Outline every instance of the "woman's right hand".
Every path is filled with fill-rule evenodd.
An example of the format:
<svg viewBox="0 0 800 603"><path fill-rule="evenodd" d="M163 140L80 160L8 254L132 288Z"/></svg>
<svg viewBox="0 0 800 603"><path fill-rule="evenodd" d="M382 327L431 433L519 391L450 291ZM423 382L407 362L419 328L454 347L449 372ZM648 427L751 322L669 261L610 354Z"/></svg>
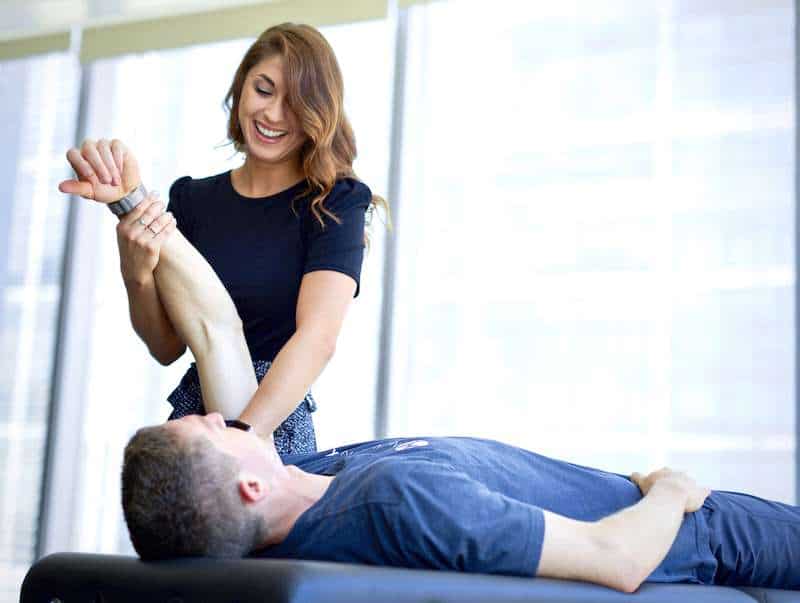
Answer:
<svg viewBox="0 0 800 603"><path fill-rule="evenodd" d="M159 199L157 193L151 192L144 200L131 211L123 216L117 226L117 236L123 280L127 283L141 284L150 280L159 259L160 249L164 243L176 229L176 221L170 212L164 213L164 205Z"/></svg>

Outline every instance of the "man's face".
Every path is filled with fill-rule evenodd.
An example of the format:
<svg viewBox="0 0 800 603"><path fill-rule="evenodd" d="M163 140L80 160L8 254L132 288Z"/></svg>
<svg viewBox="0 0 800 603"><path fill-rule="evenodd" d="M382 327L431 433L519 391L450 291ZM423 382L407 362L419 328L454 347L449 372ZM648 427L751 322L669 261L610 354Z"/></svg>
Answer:
<svg viewBox="0 0 800 603"><path fill-rule="evenodd" d="M188 415L179 419L166 422L165 428L174 430L180 438L192 439L202 436L208 439L219 451L232 456L239 461L241 469L247 470L265 476L274 468L276 461L280 463L273 448L253 433L226 426L223 416L219 413L215 412L204 415Z"/></svg>

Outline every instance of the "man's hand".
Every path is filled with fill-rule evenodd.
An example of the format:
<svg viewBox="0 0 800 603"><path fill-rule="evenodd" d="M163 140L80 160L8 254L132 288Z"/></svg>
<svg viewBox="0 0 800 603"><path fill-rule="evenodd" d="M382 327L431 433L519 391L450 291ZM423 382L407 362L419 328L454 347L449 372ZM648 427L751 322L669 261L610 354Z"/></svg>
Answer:
<svg viewBox="0 0 800 603"><path fill-rule="evenodd" d="M679 490L686 495L684 514L698 511L711 491L707 488L701 487L691 478L684 473L665 467L644 476L638 473L633 473L630 478L640 489L645 497L651 489L658 484L661 487L670 487Z"/></svg>
<svg viewBox="0 0 800 603"><path fill-rule="evenodd" d="M103 203L109 203L117 201L135 189L140 184L140 178L138 164L134 155L122 142L116 139L109 141L103 138L97 141L86 139L79 150L73 147L67 151L66 157L78 178L64 181L59 184L59 190L64 193L77 195Z"/></svg>

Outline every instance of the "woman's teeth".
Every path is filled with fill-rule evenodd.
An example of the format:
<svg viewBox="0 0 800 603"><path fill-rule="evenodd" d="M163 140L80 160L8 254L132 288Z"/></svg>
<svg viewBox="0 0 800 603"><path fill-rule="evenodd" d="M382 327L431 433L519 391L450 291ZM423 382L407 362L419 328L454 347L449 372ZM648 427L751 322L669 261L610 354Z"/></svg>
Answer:
<svg viewBox="0 0 800 603"><path fill-rule="evenodd" d="M284 131L273 130L267 129L261 126L255 121L255 126L259 133L264 136L270 138L278 138L288 133Z"/></svg>

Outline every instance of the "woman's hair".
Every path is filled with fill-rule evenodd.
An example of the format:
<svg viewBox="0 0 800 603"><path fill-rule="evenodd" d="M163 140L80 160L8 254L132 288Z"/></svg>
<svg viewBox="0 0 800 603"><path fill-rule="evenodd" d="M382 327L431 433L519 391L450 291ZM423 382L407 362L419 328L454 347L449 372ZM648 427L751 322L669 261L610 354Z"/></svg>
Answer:
<svg viewBox="0 0 800 603"><path fill-rule="evenodd" d="M237 479L238 463L235 458L219 451L204 435L188 441L160 425L139 429L126 446L122 471L122 504L124 516L134 548L144 561L189 556L203 556L225 558L241 558L262 544L268 533L264 520L244 507L239 494Z"/></svg>
<svg viewBox="0 0 800 603"><path fill-rule="evenodd" d="M309 25L285 23L271 27L262 33L250 47L240 63L225 99L225 105L229 112L227 136L238 152L245 151L245 142L238 115L238 108L247 74L257 64L263 60L277 55L283 59L288 102L307 138L300 150L303 173L315 193L311 203L311 213L324 228L323 214L338 222L338 218L324 206L324 201L332 189L337 179L347 177L355 178L352 165L357 153L354 133L344 111L343 78L333 49L319 31ZM379 205L389 217L387 202L382 198L373 194L369 210L370 215Z"/></svg>

